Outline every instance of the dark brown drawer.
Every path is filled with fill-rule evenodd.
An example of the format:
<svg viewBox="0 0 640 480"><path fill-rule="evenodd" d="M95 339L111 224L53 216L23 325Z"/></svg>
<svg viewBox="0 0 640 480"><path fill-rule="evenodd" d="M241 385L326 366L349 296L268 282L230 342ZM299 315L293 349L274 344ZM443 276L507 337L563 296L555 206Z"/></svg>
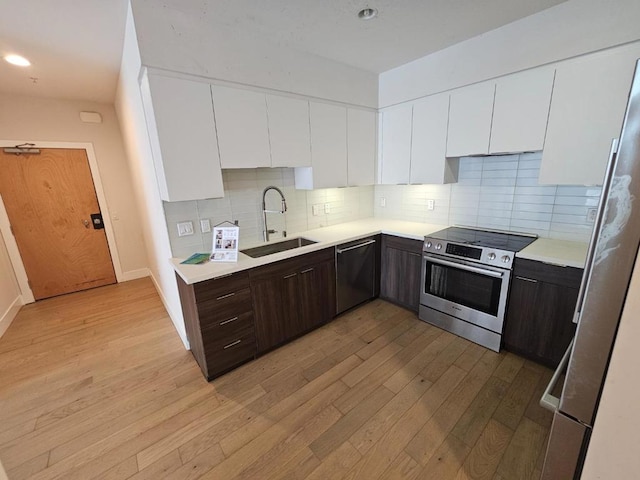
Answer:
<svg viewBox="0 0 640 480"><path fill-rule="evenodd" d="M254 320L252 310L230 317L213 321L207 325L201 325L201 334L206 346L210 342L222 342L228 339L233 340L248 328L254 328Z"/></svg>
<svg viewBox="0 0 640 480"><path fill-rule="evenodd" d="M199 303L197 305L197 309L202 329L218 321L222 321L252 310L251 292L249 288L245 288L236 292L230 292L220 299Z"/></svg>
<svg viewBox="0 0 640 480"><path fill-rule="evenodd" d="M299 273L304 270L316 264L329 260L333 261L335 257L335 249L333 247L310 253L258 267L254 268L250 270L250 276L251 282L259 282L267 280L269 281L278 276L284 277L295 273Z"/></svg>
<svg viewBox="0 0 640 480"><path fill-rule="evenodd" d="M236 337L232 340L227 340L224 342L215 342L215 344L207 345L205 351L209 377L212 377L237 365L255 357L256 353L256 347L255 336L252 328L243 331Z"/></svg>
<svg viewBox="0 0 640 480"><path fill-rule="evenodd" d="M582 279L583 269L572 267L567 267L549 264L542 262L519 258L515 259L513 276L528 279L574 288L579 288Z"/></svg>
<svg viewBox="0 0 640 480"><path fill-rule="evenodd" d="M230 294L249 287L249 275L247 271L243 271L227 276L211 280L195 283L194 288L195 296L197 303L226 299Z"/></svg>
<svg viewBox="0 0 640 480"><path fill-rule="evenodd" d="M423 241L390 235L383 235L383 246L420 254L422 253L423 245Z"/></svg>

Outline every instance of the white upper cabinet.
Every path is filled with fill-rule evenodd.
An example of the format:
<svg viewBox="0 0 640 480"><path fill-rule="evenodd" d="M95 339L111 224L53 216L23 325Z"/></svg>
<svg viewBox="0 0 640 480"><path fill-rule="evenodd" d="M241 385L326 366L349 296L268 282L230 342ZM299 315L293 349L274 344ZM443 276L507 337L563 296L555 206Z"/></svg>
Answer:
<svg viewBox="0 0 640 480"><path fill-rule="evenodd" d="M414 102L413 107L413 116L410 169L410 183L439 184L456 181L457 172L452 171L446 157L447 130L449 107L449 93L442 93Z"/></svg>
<svg viewBox="0 0 640 480"><path fill-rule="evenodd" d="M303 189L311 189L341 187L347 186L347 111L345 107L313 102L310 102L311 151L312 167L303 168L296 168L295 175L296 188Z"/></svg>
<svg viewBox="0 0 640 480"><path fill-rule="evenodd" d="M151 147L161 199L167 201L184 201L209 198L223 197L224 193L216 135L216 131L209 84L145 73L141 80L141 92Z"/></svg>
<svg viewBox="0 0 640 480"><path fill-rule="evenodd" d="M360 110L349 108L347 111L347 153L348 173L347 177L349 186L358 186L373 185L375 181L376 139L377 120L375 111Z"/></svg>
<svg viewBox="0 0 640 480"><path fill-rule="evenodd" d="M455 157L488 154L495 89L495 82L485 82L452 91L450 98L449 123L446 153L447 157Z"/></svg>
<svg viewBox="0 0 640 480"><path fill-rule="evenodd" d="M288 167L311 166L309 111L309 101L273 95L266 95L268 122L268 129L269 135L272 167Z"/></svg>
<svg viewBox="0 0 640 480"><path fill-rule="evenodd" d="M271 163L265 94L251 91L213 85L212 89L221 163L222 168L241 168L270 167Z"/></svg>
<svg viewBox="0 0 640 480"><path fill-rule="evenodd" d="M544 142L555 72L555 68L549 67L543 67L499 78L496 82L496 88L489 153L505 153L542 150Z"/></svg>
<svg viewBox="0 0 640 480"><path fill-rule="evenodd" d="M391 108L386 110L382 114L381 164L379 169L380 181L381 184L408 184L410 180L411 146L412 118L413 108L411 104Z"/></svg>
<svg viewBox="0 0 640 480"><path fill-rule="evenodd" d="M636 44L579 58L559 64L557 69L546 137L541 164L539 182L543 184L602 184L605 169L609 154L612 139L619 137L636 60L640 54L640 49Z"/></svg>

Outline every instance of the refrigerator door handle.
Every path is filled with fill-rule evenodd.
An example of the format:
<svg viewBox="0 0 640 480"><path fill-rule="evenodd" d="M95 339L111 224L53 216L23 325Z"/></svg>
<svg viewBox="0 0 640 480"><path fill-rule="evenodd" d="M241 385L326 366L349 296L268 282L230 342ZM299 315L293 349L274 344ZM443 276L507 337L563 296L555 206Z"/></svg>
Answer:
<svg viewBox="0 0 640 480"><path fill-rule="evenodd" d="M612 142L601 193L598 210L591 236L585 263L585 267L581 284L579 290L578 297L574 314L573 323L577 324L581 313L591 269L595 254L597 239L598 239L604 216L604 209L605 201L608 196L616 163L615 161L618 148L618 143L619 139L613 138Z"/></svg>
<svg viewBox="0 0 640 480"><path fill-rule="evenodd" d="M541 407L556 413L559 406L560 400L559 398L552 395L551 393L559 380L569 360L573 345L575 339L572 339L557 368L554 373L541 398L539 403Z"/></svg>

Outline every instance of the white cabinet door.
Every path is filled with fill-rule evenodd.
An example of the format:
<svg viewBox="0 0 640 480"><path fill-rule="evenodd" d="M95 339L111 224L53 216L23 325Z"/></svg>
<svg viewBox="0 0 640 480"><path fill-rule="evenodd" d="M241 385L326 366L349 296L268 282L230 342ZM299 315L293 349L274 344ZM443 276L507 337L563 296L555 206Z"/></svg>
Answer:
<svg viewBox="0 0 640 480"><path fill-rule="evenodd" d="M386 110L382 113L382 149L380 171L380 184L409 184L410 176L411 146L412 118L412 114L413 110L412 105L404 105Z"/></svg>
<svg viewBox="0 0 640 480"><path fill-rule="evenodd" d="M503 77L497 80L491 132L489 153L504 153L534 151L542 150L544 142L555 72L555 67L543 67Z"/></svg>
<svg viewBox="0 0 640 480"><path fill-rule="evenodd" d="M213 99L217 129L221 163L222 168L240 168L271 167L271 162L269 144L265 94L251 91L212 85Z"/></svg>
<svg viewBox="0 0 640 480"><path fill-rule="evenodd" d="M288 167L311 166L309 113L309 104L307 100L270 95L266 95L269 135L271 154L271 167Z"/></svg>
<svg viewBox="0 0 640 480"><path fill-rule="evenodd" d="M311 168L296 168L295 174L296 188L305 189L311 189L341 187L347 186L347 119L346 108L328 104L310 102L311 150L312 164Z"/></svg>
<svg viewBox="0 0 640 480"><path fill-rule="evenodd" d="M410 183L439 184L455 181L456 172L452 172L446 159L446 149L449 103L449 93L442 93L414 102L413 107L413 115L410 174Z"/></svg>
<svg viewBox="0 0 640 480"><path fill-rule="evenodd" d="M373 185L375 181L376 141L376 134L377 124L376 113L372 111L360 110L348 108L347 111L347 142L348 186L358 186Z"/></svg>
<svg viewBox="0 0 640 480"><path fill-rule="evenodd" d="M640 54L638 47L634 45L587 56L558 65L540 171L539 183L544 184L602 184L604 174L612 139L619 137L636 60Z"/></svg>
<svg viewBox="0 0 640 480"><path fill-rule="evenodd" d="M462 156L488 154L495 89L495 82L486 82L466 87L451 92L450 103L447 149L446 153L448 157L458 157Z"/></svg>
<svg viewBox="0 0 640 480"><path fill-rule="evenodd" d="M147 125L161 198L166 201L182 201L220 197L224 196L214 117L209 84L145 73L141 80L141 91Z"/></svg>

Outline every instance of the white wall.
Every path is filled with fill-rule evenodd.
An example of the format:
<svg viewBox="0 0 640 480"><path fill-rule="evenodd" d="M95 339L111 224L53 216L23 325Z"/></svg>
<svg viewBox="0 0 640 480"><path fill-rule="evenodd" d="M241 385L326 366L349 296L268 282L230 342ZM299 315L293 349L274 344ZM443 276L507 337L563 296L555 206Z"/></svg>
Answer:
<svg viewBox="0 0 640 480"><path fill-rule="evenodd" d="M4 333L17 313L22 303L20 296L20 292L17 283L9 258L4 240L0 233L0 338Z"/></svg>
<svg viewBox="0 0 640 480"><path fill-rule="evenodd" d="M537 66L554 62L601 49L640 39L640 29L637 22L640 17L640 2L633 0L604 1L600 0L570 0L556 6L386 72L380 74L379 106L383 107Z"/></svg>
<svg viewBox="0 0 640 480"><path fill-rule="evenodd" d="M141 223L151 274L165 306L184 344L188 346L187 338L174 271L170 265L171 249L160 195L156 179L153 159L148 136L138 81L141 65L132 13L129 7L127 18L123 56L115 103L125 143L136 198L142 212Z"/></svg>
<svg viewBox="0 0 640 480"><path fill-rule="evenodd" d="M70 101L0 94L0 139L35 141L93 143L94 150L111 219L104 219L112 223L121 269L126 280L146 275L147 262L131 180L117 118L112 105L102 104L83 101ZM103 119L103 124L91 124L80 122L79 111L92 111L99 112Z"/></svg>
<svg viewBox="0 0 640 480"><path fill-rule="evenodd" d="M635 267L622 316L603 392L587 454L582 476L582 480L610 479L628 479L637 478L640 470L640 413L637 409L640 404L640 383L638 379L638 341L640 334L640 255L636 259Z"/></svg>
<svg viewBox="0 0 640 480"><path fill-rule="evenodd" d="M184 6L179 9L170 7L166 3L153 0L133 0L133 9L143 65L222 80L369 107L377 107L378 75L318 56L273 44L256 33L249 33L225 25L208 23L210 17L204 18L197 7Z"/></svg>

